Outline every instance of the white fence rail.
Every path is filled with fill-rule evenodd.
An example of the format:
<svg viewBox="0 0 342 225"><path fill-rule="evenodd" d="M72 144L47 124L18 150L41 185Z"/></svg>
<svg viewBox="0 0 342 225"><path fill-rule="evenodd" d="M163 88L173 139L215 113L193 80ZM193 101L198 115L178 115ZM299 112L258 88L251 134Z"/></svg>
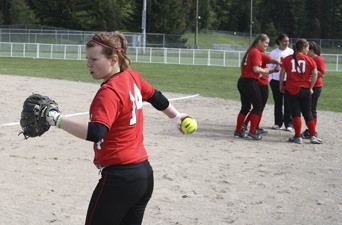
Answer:
<svg viewBox="0 0 342 225"><path fill-rule="evenodd" d="M148 48L130 47L127 52L132 62L151 63L177 64L192 65L220 66L227 67L240 67L240 62L245 52L246 51L231 51L207 49L186 49L164 48ZM0 42L0 57L34 58L51 59L78 60L85 60L85 45L46 44L38 43L18 43ZM342 71L342 54L322 54L322 56L326 62L326 71Z"/></svg>

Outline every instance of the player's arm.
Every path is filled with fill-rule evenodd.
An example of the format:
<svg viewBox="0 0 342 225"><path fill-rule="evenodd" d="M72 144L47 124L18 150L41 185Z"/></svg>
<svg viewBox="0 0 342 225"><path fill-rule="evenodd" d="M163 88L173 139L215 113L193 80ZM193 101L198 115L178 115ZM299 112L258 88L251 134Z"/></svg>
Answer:
<svg viewBox="0 0 342 225"><path fill-rule="evenodd" d="M160 111L162 111L166 109L169 105L170 104L168 100L160 91L156 90L155 90L153 94L147 101L148 102L156 109Z"/></svg>
<svg viewBox="0 0 342 225"><path fill-rule="evenodd" d="M317 71L319 77L324 77L325 75L325 73L320 72L322 71Z"/></svg>
<svg viewBox="0 0 342 225"><path fill-rule="evenodd" d="M316 62L317 66L317 70L318 76L323 78L325 75L325 64L324 60L318 60L320 61Z"/></svg>
<svg viewBox="0 0 342 225"><path fill-rule="evenodd" d="M312 77L311 76L310 91L312 95L313 92L313 88L317 80L318 72L317 73L317 68L314 69L314 71L313 69L311 73Z"/></svg>
<svg viewBox="0 0 342 225"><path fill-rule="evenodd" d="M263 68L259 66L253 66L253 71L256 73L263 74L261 75L269 74L269 69L267 68Z"/></svg>
<svg viewBox="0 0 342 225"><path fill-rule="evenodd" d="M280 92L284 93L285 86L284 85L285 69L283 68L281 68L279 76L279 88Z"/></svg>
<svg viewBox="0 0 342 225"><path fill-rule="evenodd" d="M97 142L104 138L104 137L108 131L108 128L104 125L99 123L89 122L79 121L72 118L66 117L63 115L55 111L50 111L49 114L48 118L55 118L48 121L56 121L56 123L50 123L50 125L54 125L75 136L81 139L88 140L88 141Z"/></svg>
<svg viewBox="0 0 342 225"><path fill-rule="evenodd" d="M272 58L271 56L264 54L262 54L262 58L263 64L272 64L276 65L271 68L269 67L265 67L268 68L268 73L270 74L275 72L279 72L280 68L281 61L281 57L279 56L276 58ZM265 75L264 73L263 75Z"/></svg>
<svg viewBox="0 0 342 225"><path fill-rule="evenodd" d="M46 119L48 123L52 126L56 126L73 135L77 137L85 140L87 136L88 129L88 125L87 122L75 120L75 119L67 117L56 111L50 111L48 114Z"/></svg>
<svg viewBox="0 0 342 225"><path fill-rule="evenodd" d="M147 101L156 109L162 112L167 116L172 119L174 119L174 121L176 124L178 128L180 128L181 120L187 117L191 117L189 115L184 113L180 113L169 101L160 91L155 90L153 94Z"/></svg>
<svg viewBox="0 0 342 225"><path fill-rule="evenodd" d="M175 108L169 101L160 91L156 90L155 90L153 94L147 101L156 109L163 112L166 115L170 118L174 118L179 114L180 114Z"/></svg>
<svg viewBox="0 0 342 225"><path fill-rule="evenodd" d="M276 58L270 58L268 63L273 64L277 64L277 65L281 64L281 57L280 56Z"/></svg>
<svg viewBox="0 0 342 225"><path fill-rule="evenodd" d="M247 57L250 57L251 61L250 59L251 64L253 67L253 72L256 73L263 75L268 74L269 72L268 68L262 68L260 64L260 62L265 62L267 57L267 61L268 61L270 57L268 55L261 53L257 53L254 51Z"/></svg>

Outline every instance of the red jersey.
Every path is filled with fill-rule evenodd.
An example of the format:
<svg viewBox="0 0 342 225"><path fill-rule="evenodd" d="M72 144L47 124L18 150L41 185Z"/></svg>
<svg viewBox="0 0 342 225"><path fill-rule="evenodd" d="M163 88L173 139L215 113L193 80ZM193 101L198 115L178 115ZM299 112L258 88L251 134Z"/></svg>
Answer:
<svg viewBox="0 0 342 225"><path fill-rule="evenodd" d="M102 166L106 166L118 164L128 164L141 162L149 158L143 143L143 119L142 102L150 98L154 92L154 88L147 82L134 70L130 69L115 75L105 82L98 91L94 98L90 107L90 118L91 122L95 122L103 124L109 129L104 138L99 142L94 144L94 149L95 153L94 164Z"/></svg>
<svg viewBox="0 0 342 225"><path fill-rule="evenodd" d="M253 68L254 66L258 66L261 67L262 63L262 54L258 49L254 47L253 49L252 47L248 53L243 66L241 70L241 76L244 78L253 78L257 80L259 79L259 74L254 72Z"/></svg>
<svg viewBox="0 0 342 225"><path fill-rule="evenodd" d="M268 85L269 82L268 77L270 75L266 74L261 76L260 77L258 81L258 85ZM267 68L267 64L268 64L271 58L271 57L265 54L262 54L262 63L261 68Z"/></svg>
<svg viewBox="0 0 342 225"><path fill-rule="evenodd" d="M293 54L291 54L284 59L281 66L284 68L287 74L287 78L285 88L291 95L295 95L299 92L300 88L310 88L311 78L312 71L316 68L317 68L316 64L311 57L308 56L303 54L297 54L297 61L299 66L297 66L295 60L293 56Z"/></svg>
<svg viewBox="0 0 342 225"><path fill-rule="evenodd" d="M325 61L321 56L317 56L312 59L315 61L315 62L317 66L317 70L324 74L325 74ZM317 80L314 86L315 87L322 87L323 85L322 77L321 76L317 76Z"/></svg>

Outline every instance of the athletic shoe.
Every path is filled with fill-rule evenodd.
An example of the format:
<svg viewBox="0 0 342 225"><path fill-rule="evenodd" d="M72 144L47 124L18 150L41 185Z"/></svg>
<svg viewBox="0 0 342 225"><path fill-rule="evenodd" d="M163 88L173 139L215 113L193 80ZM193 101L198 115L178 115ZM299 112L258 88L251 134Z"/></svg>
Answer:
<svg viewBox="0 0 342 225"><path fill-rule="evenodd" d="M299 144L302 144L302 137L299 137L295 135L295 136L289 138L288 141L291 142Z"/></svg>
<svg viewBox="0 0 342 225"><path fill-rule="evenodd" d="M272 129L279 130L280 128L280 126L276 124L271 127Z"/></svg>
<svg viewBox="0 0 342 225"><path fill-rule="evenodd" d="M311 137L311 135L308 129L306 129L302 134L302 138L306 139L310 139Z"/></svg>
<svg viewBox="0 0 342 225"><path fill-rule="evenodd" d="M310 142L313 144L321 144L324 142L322 140L315 135L313 135L312 137L311 135Z"/></svg>
<svg viewBox="0 0 342 225"><path fill-rule="evenodd" d="M293 128L294 127L289 127L291 126L287 127L286 126L285 130L291 132L292 132Z"/></svg>
<svg viewBox="0 0 342 225"><path fill-rule="evenodd" d="M269 133L262 128L257 128L256 131L256 133L265 135Z"/></svg>
<svg viewBox="0 0 342 225"><path fill-rule="evenodd" d="M248 131L247 130L248 125L244 123L242 126L242 132Z"/></svg>
<svg viewBox="0 0 342 225"><path fill-rule="evenodd" d="M246 138L247 137L246 132L240 132L240 133L235 131L234 133L234 137L237 138Z"/></svg>
<svg viewBox="0 0 342 225"><path fill-rule="evenodd" d="M260 134L256 133L254 134L250 132L248 132L248 136L254 139L254 140L258 140L262 139L262 136Z"/></svg>

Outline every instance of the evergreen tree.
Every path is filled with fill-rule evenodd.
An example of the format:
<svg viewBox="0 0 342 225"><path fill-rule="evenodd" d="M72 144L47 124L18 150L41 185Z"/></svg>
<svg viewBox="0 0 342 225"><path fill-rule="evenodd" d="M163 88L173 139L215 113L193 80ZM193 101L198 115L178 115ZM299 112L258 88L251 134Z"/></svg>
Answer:
<svg viewBox="0 0 342 225"><path fill-rule="evenodd" d="M103 0L101 1L96 1L93 5L94 9L93 10L95 19L95 23L92 29L99 30L111 31L116 30L127 31L131 31L130 27L133 21L133 15L136 11L136 6L134 0Z"/></svg>
<svg viewBox="0 0 342 225"><path fill-rule="evenodd" d="M182 10L182 0L149 0L148 2L147 32L154 33L178 34L182 34L186 31L187 27L186 28L187 23L185 21L185 16Z"/></svg>
<svg viewBox="0 0 342 225"><path fill-rule="evenodd" d="M11 24L35 24L36 22L36 18L34 13L28 6L24 0L11 0L9 4L9 12Z"/></svg>
<svg viewBox="0 0 342 225"><path fill-rule="evenodd" d="M321 37L323 38L334 39L342 38L342 1L340 0L330 0L328 1L324 1L323 7L322 20L322 33Z"/></svg>

